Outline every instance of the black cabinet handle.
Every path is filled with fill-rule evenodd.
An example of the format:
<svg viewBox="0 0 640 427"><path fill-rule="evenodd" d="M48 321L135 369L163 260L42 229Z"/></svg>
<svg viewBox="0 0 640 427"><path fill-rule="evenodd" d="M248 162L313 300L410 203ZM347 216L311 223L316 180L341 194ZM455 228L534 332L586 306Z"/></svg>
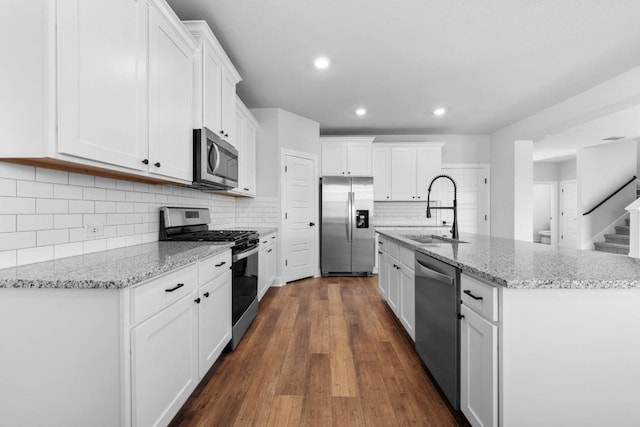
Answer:
<svg viewBox="0 0 640 427"><path fill-rule="evenodd" d="M386 196L387 199L391 198L389 197L391 196Z"/></svg>
<svg viewBox="0 0 640 427"><path fill-rule="evenodd" d="M269 241L266 240L261 243L265 244Z"/></svg>
<svg viewBox="0 0 640 427"><path fill-rule="evenodd" d="M351 174L350 170L349 172L348 170L347 174Z"/></svg>
<svg viewBox="0 0 640 427"><path fill-rule="evenodd" d="M219 267L226 264L226 262L224 261L218 264L215 264L215 267Z"/></svg>
<svg viewBox="0 0 640 427"><path fill-rule="evenodd" d="M224 130L221 130L220 132L223 137L224 135Z"/></svg>
<svg viewBox="0 0 640 427"><path fill-rule="evenodd" d="M243 189L246 191L250 191L250 189L246 187Z"/></svg>
<svg viewBox="0 0 640 427"><path fill-rule="evenodd" d="M459 313L457 315L458 319L462 319L466 317L465 316Z"/></svg>
<svg viewBox="0 0 640 427"><path fill-rule="evenodd" d="M417 197L413 196L411 197L414 199Z"/></svg>
<svg viewBox="0 0 640 427"><path fill-rule="evenodd" d="M310 226L312 227L316 225L315 224L314 222L310 222L309 225Z"/></svg>
<svg viewBox="0 0 640 427"><path fill-rule="evenodd" d="M467 294L467 295L476 300L483 300L483 297L474 296L470 290L464 290L463 293Z"/></svg>
<svg viewBox="0 0 640 427"><path fill-rule="evenodd" d="M380 245L384 244L384 242L380 241L377 243Z"/></svg>
<svg viewBox="0 0 640 427"><path fill-rule="evenodd" d="M196 298L195 301L198 305L201 301L201 299L200 298Z"/></svg>
<svg viewBox="0 0 640 427"><path fill-rule="evenodd" d="M268 253L272 252L272 249L270 249L267 251Z"/></svg>
<svg viewBox="0 0 640 427"><path fill-rule="evenodd" d="M156 162L155 164L154 162L154 166L159 168L161 167L161 163L160 162Z"/></svg>
<svg viewBox="0 0 640 427"><path fill-rule="evenodd" d="M271 239L275 239L277 237L273 236L272 235Z"/></svg>
<svg viewBox="0 0 640 427"><path fill-rule="evenodd" d="M209 292L205 292L204 295L207 299L208 298L210 294Z"/></svg>
<svg viewBox="0 0 640 427"><path fill-rule="evenodd" d="M147 159L143 159L142 162L143 164L147 165L149 164L149 160Z"/></svg>
<svg viewBox="0 0 640 427"><path fill-rule="evenodd" d="M378 251L378 254L383 254L383 252L382 251Z"/></svg>
<svg viewBox="0 0 640 427"><path fill-rule="evenodd" d="M173 292L180 288L184 286L184 283L179 283L174 287L169 289L165 289L165 292Z"/></svg>

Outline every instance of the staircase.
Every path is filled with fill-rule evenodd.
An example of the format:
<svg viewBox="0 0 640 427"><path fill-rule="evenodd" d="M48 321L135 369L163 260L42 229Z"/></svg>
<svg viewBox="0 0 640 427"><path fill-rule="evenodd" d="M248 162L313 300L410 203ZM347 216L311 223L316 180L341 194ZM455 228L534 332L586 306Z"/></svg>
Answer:
<svg viewBox="0 0 640 427"><path fill-rule="evenodd" d="M605 242L595 242L595 250L598 251L605 252L628 255L630 247L629 248L630 218L625 218L625 225L619 226L615 226L615 234L604 234Z"/></svg>

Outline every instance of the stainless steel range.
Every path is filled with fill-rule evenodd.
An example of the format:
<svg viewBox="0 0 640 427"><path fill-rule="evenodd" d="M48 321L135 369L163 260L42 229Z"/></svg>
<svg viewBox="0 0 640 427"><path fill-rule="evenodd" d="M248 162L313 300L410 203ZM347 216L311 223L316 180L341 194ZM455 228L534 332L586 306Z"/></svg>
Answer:
<svg viewBox="0 0 640 427"><path fill-rule="evenodd" d="M233 242L232 253L232 322L233 328L232 332L231 349L235 349L256 316L258 311L257 287L258 279L258 254L259 234L255 231L231 230L209 230L209 224L211 220L209 209L203 208L164 207L160 209L160 233L159 240L168 241Z"/></svg>

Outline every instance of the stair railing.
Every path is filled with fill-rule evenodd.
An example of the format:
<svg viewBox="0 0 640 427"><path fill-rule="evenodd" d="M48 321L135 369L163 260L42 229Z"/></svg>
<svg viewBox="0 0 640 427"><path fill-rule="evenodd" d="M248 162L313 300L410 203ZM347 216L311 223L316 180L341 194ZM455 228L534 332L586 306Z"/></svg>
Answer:
<svg viewBox="0 0 640 427"><path fill-rule="evenodd" d="M635 175L633 177L603 200L591 209L583 214L583 216L585 216L593 212L594 211L622 190L631 183L638 179Z"/></svg>

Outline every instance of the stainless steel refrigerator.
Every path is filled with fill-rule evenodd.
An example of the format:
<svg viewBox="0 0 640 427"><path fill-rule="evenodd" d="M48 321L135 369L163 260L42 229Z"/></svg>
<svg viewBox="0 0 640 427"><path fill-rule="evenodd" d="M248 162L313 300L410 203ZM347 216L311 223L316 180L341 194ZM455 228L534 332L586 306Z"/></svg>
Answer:
<svg viewBox="0 0 640 427"><path fill-rule="evenodd" d="M375 245L374 229L372 224L373 216L373 177L364 177L323 176L321 180L321 272L323 276L336 275L370 275L374 269Z"/></svg>

